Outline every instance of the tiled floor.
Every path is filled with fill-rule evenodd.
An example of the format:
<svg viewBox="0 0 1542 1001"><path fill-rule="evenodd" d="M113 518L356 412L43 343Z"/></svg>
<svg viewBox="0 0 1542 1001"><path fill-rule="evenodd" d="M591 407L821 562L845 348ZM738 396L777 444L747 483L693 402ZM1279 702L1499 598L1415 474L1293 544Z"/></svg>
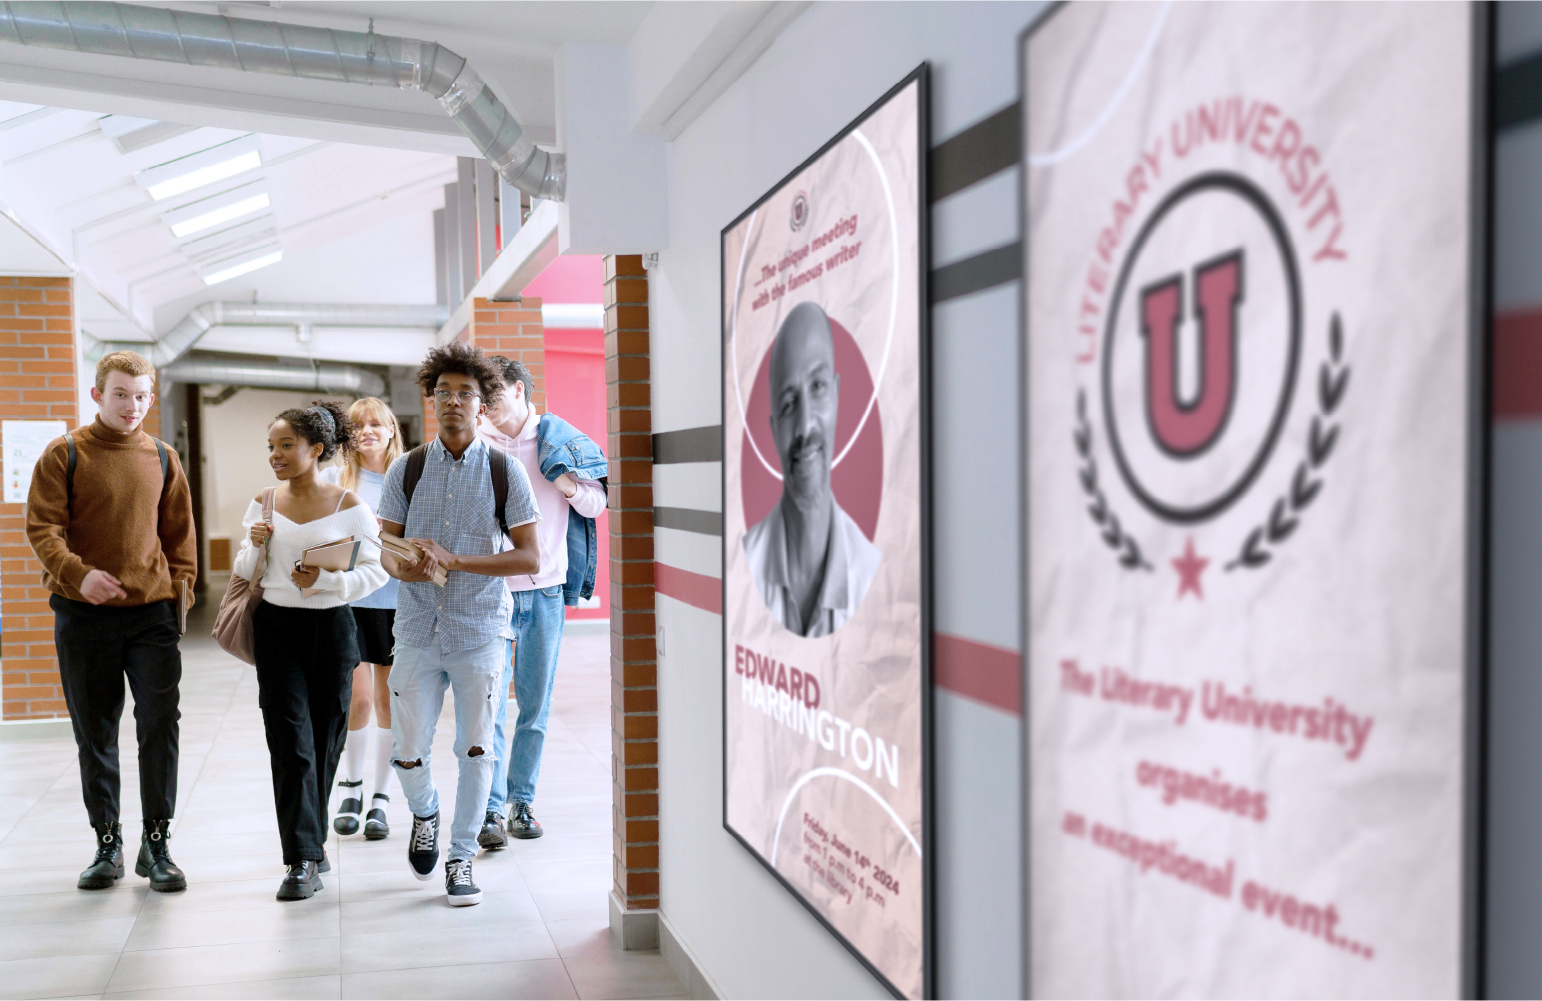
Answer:
<svg viewBox="0 0 1542 1001"><path fill-rule="evenodd" d="M422 884L409 875L404 854L409 811L394 787L391 838L377 842L331 836L325 889L307 902L277 903L273 896L283 872L254 672L219 650L196 623L184 645L179 813L171 844L175 861L189 874L189 890L174 894L152 894L132 871L111 891L76 891L75 880L92 855L92 837L81 801L73 740L0 740L0 998L631 998L679 996L683 988L657 953L621 953L608 936L607 895L611 881L608 634L570 632L564 643L536 808L547 836L478 857L474 871L484 902L468 909L447 907L441 877ZM125 836L136 849L140 822L131 711L126 711L121 737ZM454 811L453 718L448 698L433 755L444 816Z"/></svg>

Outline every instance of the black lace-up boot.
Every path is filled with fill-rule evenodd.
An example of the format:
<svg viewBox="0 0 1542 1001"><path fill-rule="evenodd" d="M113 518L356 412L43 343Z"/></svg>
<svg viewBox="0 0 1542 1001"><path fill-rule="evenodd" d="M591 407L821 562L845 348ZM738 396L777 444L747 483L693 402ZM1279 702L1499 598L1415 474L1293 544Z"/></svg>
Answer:
<svg viewBox="0 0 1542 1001"><path fill-rule="evenodd" d="M124 859L121 840L121 826L115 822L107 825L92 825L96 835L96 855L92 864L81 873L77 885L80 889L94 890L111 888L125 873Z"/></svg>
<svg viewBox="0 0 1542 1001"><path fill-rule="evenodd" d="M509 834L516 838L523 839L531 839L540 838L543 834L542 828L533 815L530 804L522 801L515 801L512 808L507 824Z"/></svg>
<svg viewBox="0 0 1542 1001"><path fill-rule="evenodd" d="M135 868L136 875L150 879L150 889L160 892L171 892L184 890L187 884L184 872L173 863L169 854L169 820L145 820L142 842Z"/></svg>
<svg viewBox="0 0 1542 1001"><path fill-rule="evenodd" d="M320 875L319 862L309 860L287 865L287 870L276 896L278 900L299 900L311 898L316 891L324 888Z"/></svg>

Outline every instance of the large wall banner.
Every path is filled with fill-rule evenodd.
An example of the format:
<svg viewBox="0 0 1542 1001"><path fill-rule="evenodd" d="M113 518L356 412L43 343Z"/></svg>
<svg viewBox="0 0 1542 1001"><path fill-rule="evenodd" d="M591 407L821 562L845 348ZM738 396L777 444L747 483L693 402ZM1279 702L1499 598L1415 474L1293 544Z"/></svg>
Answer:
<svg viewBox="0 0 1542 1001"><path fill-rule="evenodd" d="M1023 129L1027 681L1031 991L1037 997L1457 996L1466 987L1469 728L1466 724L1479 621L1471 603L1481 510L1479 354L1481 178L1473 165L1479 73L1474 10L1466 4L1086 3L1062 5L1023 37Z"/></svg>
<svg viewBox="0 0 1542 1001"><path fill-rule="evenodd" d="M926 791L929 768L926 449L925 176L927 81L924 64L722 232L723 411L724 825L900 997L922 997L929 982Z"/></svg>

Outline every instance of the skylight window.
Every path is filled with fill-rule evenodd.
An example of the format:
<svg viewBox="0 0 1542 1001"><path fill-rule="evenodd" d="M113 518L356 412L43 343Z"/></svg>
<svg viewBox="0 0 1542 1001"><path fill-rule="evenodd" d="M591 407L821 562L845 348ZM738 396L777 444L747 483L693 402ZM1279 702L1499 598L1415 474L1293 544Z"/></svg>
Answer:
<svg viewBox="0 0 1542 1001"><path fill-rule="evenodd" d="M270 197L266 192L262 192L209 210L182 221L173 223L171 227L173 234L179 239L268 207L270 203Z"/></svg>
<svg viewBox="0 0 1542 1001"><path fill-rule="evenodd" d="M281 248L270 245L254 254L232 260L228 260L212 266L200 274L206 285L211 286L238 276L278 263L283 257Z"/></svg>
<svg viewBox="0 0 1542 1001"><path fill-rule="evenodd" d="M211 148L138 172L134 179L157 201L195 189L261 166L260 138L253 133Z"/></svg>

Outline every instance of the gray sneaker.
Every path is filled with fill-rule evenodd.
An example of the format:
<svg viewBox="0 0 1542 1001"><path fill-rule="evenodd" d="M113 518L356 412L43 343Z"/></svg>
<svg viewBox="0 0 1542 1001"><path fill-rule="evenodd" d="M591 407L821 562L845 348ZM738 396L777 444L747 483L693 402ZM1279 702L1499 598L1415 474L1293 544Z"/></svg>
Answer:
<svg viewBox="0 0 1542 1001"><path fill-rule="evenodd" d="M422 882L430 879L439 857L437 842L440 814L437 812L429 818L413 816L412 831L409 840L408 862L414 876Z"/></svg>
<svg viewBox="0 0 1542 1001"><path fill-rule="evenodd" d="M468 860L451 860L447 862L445 873L447 899L450 906L467 906L481 903L482 892L472 881L472 861Z"/></svg>

